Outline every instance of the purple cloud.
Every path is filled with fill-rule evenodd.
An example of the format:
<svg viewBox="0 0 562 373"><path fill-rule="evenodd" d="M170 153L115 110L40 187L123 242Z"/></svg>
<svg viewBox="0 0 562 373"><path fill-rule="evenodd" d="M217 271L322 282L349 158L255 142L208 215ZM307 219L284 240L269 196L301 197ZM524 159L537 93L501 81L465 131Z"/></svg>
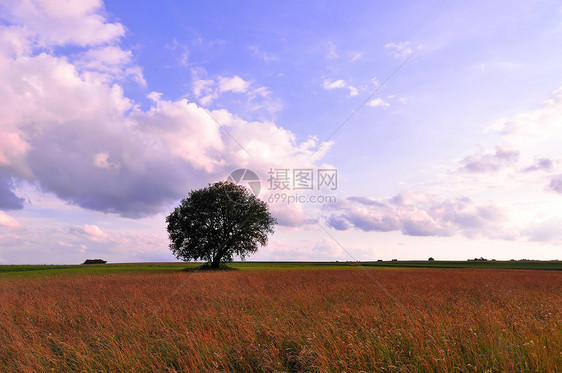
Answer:
<svg viewBox="0 0 562 373"><path fill-rule="evenodd" d="M378 201L370 199L365 197L357 196L351 196L353 197L348 197L347 200L352 201L354 201L363 204L363 205L372 206L386 207L386 205Z"/></svg>
<svg viewBox="0 0 562 373"><path fill-rule="evenodd" d="M407 218L401 220L401 230L405 235L414 236L447 236L451 234L447 230L429 219L425 220L412 220Z"/></svg>
<svg viewBox="0 0 562 373"><path fill-rule="evenodd" d="M562 175L558 175L551 180L549 185L549 189L561 194L562 194Z"/></svg>
<svg viewBox="0 0 562 373"><path fill-rule="evenodd" d="M351 224L348 223L347 219L343 216L342 216L330 215L327 220L327 224L331 227L337 230L344 231L350 228Z"/></svg>
<svg viewBox="0 0 562 373"><path fill-rule="evenodd" d="M11 210L22 209L24 200L15 195L12 189L12 179L9 174L0 170L0 210Z"/></svg>
<svg viewBox="0 0 562 373"><path fill-rule="evenodd" d="M495 172L501 169L517 162L519 157L519 152L515 150L511 150L498 146L497 146L494 154L488 153L481 155L474 155L464 158L461 163L464 165L461 168L462 171L477 173Z"/></svg>
<svg viewBox="0 0 562 373"><path fill-rule="evenodd" d="M562 233L560 230L562 220L558 218L552 218L544 221L538 222L529 226L522 230L522 236L526 238L528 241L539 242L554 242L562 240Z"/></svg>
<svg viewBox="0 0 562 373"><path fill-rule="evenodd" d="M400 225L400 221L397 217L392 215L374 216L368 214L364 214L356 211L352 211L346 218L351 225L364 231L377 231L386 232L395 230L399 229Z"/></svg>
<svg viewBox="0 0 562 373"><path fill-rule="evenodd" d="M340 211L339 215L333 214L327 218L327 224L335 229L344 230L354 228L366 231L377 231L381 232L400 231L405 235L416 236L450 236L456 234L462 234L468 237L475 237L483 235L497 236L498 225L506 219L504 211L498 206L490 202L485 204L476 204L466 197L462 197L440 201L429 195L422 193L404 193L395 196L388 201L395 206L390 208L387 204L368 199L367 200L375 203L365 204L363 199L355 197L347 198L344 203L331 207Z"/></svg>
<svg viewBox="0 0 562 373"><path fill-rule="evenodd" d="M528 172L544 170L548 170L552 169L553 165L553 161L547 158L542 158L537 160L537 161L534 165L530 166L523 170L524 172Z"/></svg>

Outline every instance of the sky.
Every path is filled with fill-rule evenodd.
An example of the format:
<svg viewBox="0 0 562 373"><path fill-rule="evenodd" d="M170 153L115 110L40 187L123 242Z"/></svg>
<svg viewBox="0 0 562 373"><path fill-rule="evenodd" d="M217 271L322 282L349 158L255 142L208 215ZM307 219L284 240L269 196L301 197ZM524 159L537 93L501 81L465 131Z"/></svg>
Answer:
<svg viewBox="0 0 562 373"><path fill-rule="evenodd" d="M363 260L418 259L463 260L476 257L503 259L562 259L562 5L557 1L408 1L212 2L124 1L3 0L0 5L0 264L79 263L90 257L113 262L172 261L164 219L190 191L238 174L246 187L252 170L260 179L258 197L266 201L279 224L268 244L247 260Z"/></svg>

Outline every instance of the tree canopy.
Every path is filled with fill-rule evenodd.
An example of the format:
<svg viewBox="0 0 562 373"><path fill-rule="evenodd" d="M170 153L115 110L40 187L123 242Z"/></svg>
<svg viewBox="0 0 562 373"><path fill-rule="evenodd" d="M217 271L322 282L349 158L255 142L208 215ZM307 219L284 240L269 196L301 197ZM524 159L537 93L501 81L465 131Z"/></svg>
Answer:
<svg viewBox="0 0 562 373"><path fill-rule="evenodd" d="M265 202L259 199L243 186L228 182L218 182L201 189L192 191L166 218L171 250L177 258L185 261L198 260L206 261L212 268L218 268L221 263L230 262L236 255L242 259L248 255L256 252L259 245L266 245L268 240L268 234L273 233L276 220L270 213Z"/></svg>

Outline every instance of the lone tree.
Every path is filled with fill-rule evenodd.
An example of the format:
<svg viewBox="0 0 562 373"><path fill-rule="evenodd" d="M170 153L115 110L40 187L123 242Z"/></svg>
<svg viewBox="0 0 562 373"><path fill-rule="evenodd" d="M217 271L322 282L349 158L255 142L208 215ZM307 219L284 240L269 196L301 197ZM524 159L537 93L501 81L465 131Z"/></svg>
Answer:
<svg viewBox="0 0 562 373"><path fill-rule="evenodd" d="M235 254L243 260L247 255L258 251L258 245L266 245L268 238L268 234L274 232L274 227L277 222L268 211L266 203L257 198L245 187L229 182L217 182L205 188L192 191L166 219L169 238L171 242L169 246L176 258L186 261L195 260L205 260L211 268L218 268L223 263L232 261Z"/></svg>

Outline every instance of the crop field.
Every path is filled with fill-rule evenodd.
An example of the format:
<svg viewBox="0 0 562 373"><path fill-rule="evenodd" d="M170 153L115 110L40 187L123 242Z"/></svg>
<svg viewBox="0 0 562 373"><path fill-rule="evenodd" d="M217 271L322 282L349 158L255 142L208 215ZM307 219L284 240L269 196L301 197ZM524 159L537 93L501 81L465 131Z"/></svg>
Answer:
<svg viewBox="0 0 562 373"><path fill-rule="evenodd" d="M79 266L0 266L0 372L124 371L147 372L203 371L310 372L400 371L495 372L562 372L562 271L489 268L410 268L302 263L269 264L265 263L232 264L232 271L183 271L187 264L163 264Z"/></svg>

